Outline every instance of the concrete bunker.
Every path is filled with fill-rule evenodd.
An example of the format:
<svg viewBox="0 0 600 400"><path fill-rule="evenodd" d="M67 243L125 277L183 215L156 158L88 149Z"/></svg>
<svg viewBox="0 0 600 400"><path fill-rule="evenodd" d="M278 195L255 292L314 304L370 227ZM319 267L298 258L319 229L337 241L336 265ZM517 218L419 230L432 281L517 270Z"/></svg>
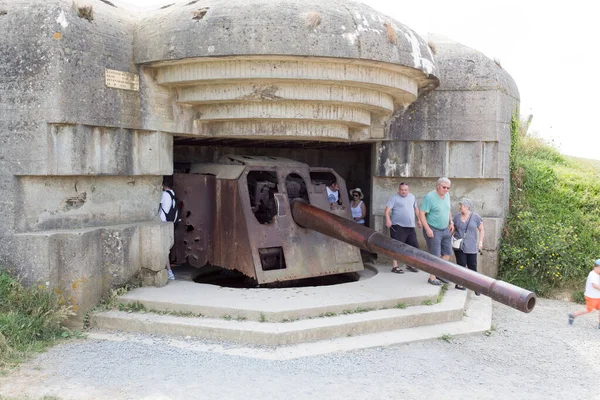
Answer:
<svg viewBox="0 0 600 400"><path fill-rule="evenodd" d="M179 1L167 8L140 13L97 0L89 0L94 10L93 23L78 16L70 1L16 1L4 4L0 31L11 53L0 58L5 79L0 82L3 101L0 105L0 180L6 212L0 215L0 261L3 267L14 269L31 285L39 282L60 290L81 315L112 288L140 276L144 285L164 285L167 279L164 267L173 237L172 226L157 221L156 210L161 176L184 172L195 163L213 163L225 154L288 158L312 167L331 167L353 187L358 186L365 192L371 227L383 232L383 205L400 181L408 181L418 198L431 189L433 181L444 174L453 180L453 196L469 196L484 219L487 234L482 266L486 275L496 274L497 244L507 206L509 129L512 114L518 110L518 89L509 75L481 53L441 37L422 38L406 26L362 4L348 0L300 1L249 0L245 2L206 0L197 19L193 2ZM291 257L279 257L278 245L264 245L265 271L257 254L259 273L285 274L293 269ZM187 225L189 247L212 240L203 237L217 222L209 218ZM197 178L204 192L219 190L217 179ZM214 214L221 201L205 203L199 213ZM319 24L307 23L306 14L319 13ZM277 179L280 196L289 174ZM260 224L253 213L252 220L266 230L270 223ZM197 263L207 262L199 254Z"/></svg>

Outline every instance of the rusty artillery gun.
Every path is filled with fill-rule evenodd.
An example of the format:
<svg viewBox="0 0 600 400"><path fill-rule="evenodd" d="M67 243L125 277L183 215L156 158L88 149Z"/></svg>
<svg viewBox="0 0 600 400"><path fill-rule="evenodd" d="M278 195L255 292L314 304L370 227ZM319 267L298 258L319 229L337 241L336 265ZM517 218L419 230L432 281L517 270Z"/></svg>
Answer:
<svg viewBox="0 0 600 400"><path fill-rule="evenodd" d="M252 278L260 284L360 271L364 269L359 249L383 255L452 281L521 311L530 312L535 306L536 298L534 293L505 282L494 279L441 259L392 239L370 228L356 224L351 218L347 188L343 179L330 168L310 167L303 163L280 158L226 155L213 164L193 164L188 174L174 174L174 189L179 199L181 222L176 226L174 253L177 262L186 262L199 268L209 264L236 270ZM341 205L331 206L327 198L326 185L334 179L340 186Z"/></svg>

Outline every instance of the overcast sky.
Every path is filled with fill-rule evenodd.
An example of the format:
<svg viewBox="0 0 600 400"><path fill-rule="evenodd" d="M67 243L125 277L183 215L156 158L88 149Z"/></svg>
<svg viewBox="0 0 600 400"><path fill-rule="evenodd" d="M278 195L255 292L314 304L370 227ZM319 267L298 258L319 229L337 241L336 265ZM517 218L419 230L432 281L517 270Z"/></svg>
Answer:
<svg viewBox="0 0 600 400"><path fill-rule="evenodd" d="M533 122L530 130L553 143L565 154L588 158L600 159L600 147L599 128L594 118L600 114L594 97L600 95L600 81L595 75L600 59L595 41L600 37L600 22L590 8L592 2L580 0L565 2L541 2L509 0L430 0L426 2L393 0L361 0L366 4L395 19L423 35L430 33L440 34L475 49L500 62L502 66L515 80L521 96L521 117L533 114ZM168 0L118 0L119 3L130 3L145 7L169 4L173 2Z"/></svg>

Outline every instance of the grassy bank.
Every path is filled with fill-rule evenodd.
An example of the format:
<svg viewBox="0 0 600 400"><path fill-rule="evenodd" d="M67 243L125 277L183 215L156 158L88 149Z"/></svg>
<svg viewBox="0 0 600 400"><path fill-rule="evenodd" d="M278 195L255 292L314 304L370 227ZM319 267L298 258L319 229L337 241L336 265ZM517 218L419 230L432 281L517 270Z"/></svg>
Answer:
<svg viewBox="0 0 600 400"><path fill-rule="evenodd" d="M73 313L70 307L57 305L54 293L42 286L28 288L23 286L5 271L0 269L0 375L19 364L32 354L44 350L58 339L71 337L75 334L60 325Z"/></svg>
<svg viewBox="0 0 600 400"><path fill-rule="evenodd" d="M581 290L594 260L600 257L600 177L599 162L563 156L555 149L538 138L522 134L517 123L513 121L511 160L511 189L510 210L502 237L500 251L500 277L507 281L534 291L543 296L547 296L558 290Z"/></svg>

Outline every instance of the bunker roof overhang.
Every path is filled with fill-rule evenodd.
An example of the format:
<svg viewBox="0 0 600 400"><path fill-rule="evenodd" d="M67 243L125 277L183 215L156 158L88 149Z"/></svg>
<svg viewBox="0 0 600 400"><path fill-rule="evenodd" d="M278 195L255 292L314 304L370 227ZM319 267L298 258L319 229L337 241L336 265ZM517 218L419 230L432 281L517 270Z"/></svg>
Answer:
<svg viewBox="0 0 600 400"><path fill-rule="evenodd" d="M191 120L177 125L190 127L182 135L211 138L256 138L286 140L356 141L383 138L385 125L396 109L411 103L422 93L432 90L439 85L438 70L433 54L425 41L404 25L362 4L344 0L306 1L256 0L236 1L211 0L201 2L182 2L147 14L137 25L134 44L136 62L151 72L156 84L176 90L176 105L193 108Z"/></svg>

